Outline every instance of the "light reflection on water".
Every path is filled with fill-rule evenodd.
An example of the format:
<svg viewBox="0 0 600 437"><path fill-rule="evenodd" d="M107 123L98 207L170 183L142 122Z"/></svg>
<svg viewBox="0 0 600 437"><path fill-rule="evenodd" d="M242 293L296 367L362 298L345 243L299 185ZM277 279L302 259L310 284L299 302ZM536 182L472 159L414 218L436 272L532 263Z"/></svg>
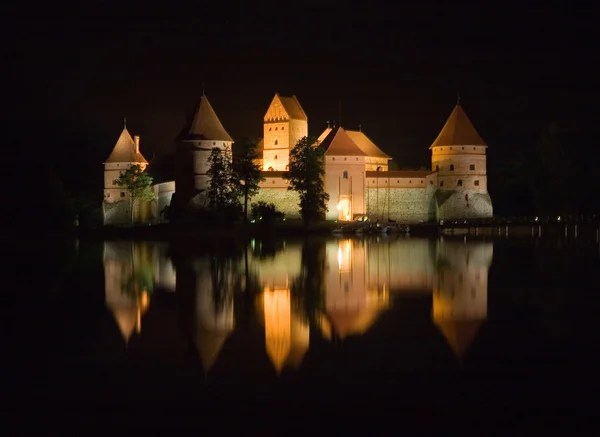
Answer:
<svg viewBox="0 0 600 437"><path fill-rule="evenodd" d="M254 316L264 331L264 350L278 375L284 368L298 369L310 347L311 339L318 338L328 341L343 341L348 338L364 335L393 304L396 298L404 296L419 296L431 300L431 318L458 359L464 356L487 317L488 272L493 258L493 243L489 241L406 239L377 239L370 240L360 239L338 239L320 240L309 245L294 241L261 251L263 243L252 242L245 252L221 256L213 253L186 256L186 261L192 268L182 268L178 275L188 277L179 279L165 244L127 241L104 241L104 261L106 306L111 312L126 344L133 335L144 336L143 319L156 294L176 292L193 296L194 306L192 337L205 372L209 372L218 361L220 353L235 329L245 329L244 323L236 323L235 306L248 299L252 300Z"/></svg>

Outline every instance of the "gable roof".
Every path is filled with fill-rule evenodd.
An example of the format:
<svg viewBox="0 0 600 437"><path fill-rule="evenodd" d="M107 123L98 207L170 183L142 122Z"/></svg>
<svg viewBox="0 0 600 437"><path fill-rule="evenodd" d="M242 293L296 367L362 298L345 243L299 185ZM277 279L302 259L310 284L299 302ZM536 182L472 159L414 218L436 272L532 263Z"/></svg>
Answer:
<svg viewBox="0 0 600 437"><path fill-rule="evenodd" d="M105 162L106 163L147 163L147 161L139 151L136 151L136 146L135 142L126 128L124 128L111 153Z"/></svg>
<svg viewBox="0 0 600 437"><path fill-rule="evenodd" d="M359 148L357 144L351 139L343 128L339 127L331 130L329 134L317 145L325 149L325 155L332 156L368 156L365 152Z"/></svg>
<svg viewBox="0 0 600 437"><path fill-rule="evenodd" d="M380 149L361 131L345 131L348 135L360 149L364 152L370 157L391 159L391 157L385 153Z"/></svg>
<svg viewBox="0 0 600 437"><path fill-rule="evenodd" d="M290 97L279 96L283 106L290 116L290 118L294 119L303 120L307 120L307 116L300 104L296 96L294 95Z"/></svg>
<svg viewBox="0 0 600 437"><path fill-rule="evenodd" d="M307 116L300 104L296 96L286 97L280 96L277 92L268 108L264 118L265 122L266 121L271 119L267 117L271 108L276 102L280 103L287 115L286 119L291 119L302 120L307 121Z"/></svg>
<svg viewBox="0 0 600 437"><path fill-rule="evenodd" d="M233 140L225 129L205 95L203 95L197 107L194 117L181 135L181 140L203 140L222 141L233 142Z"/></svg>
<svg viewBox="0 0 600 437"><path fill-rule="evenodd" d="M476 130L459 103L457 104L447 120L444 126L436 139L430 147L431 148L439 146L487 146Z"/></svg>

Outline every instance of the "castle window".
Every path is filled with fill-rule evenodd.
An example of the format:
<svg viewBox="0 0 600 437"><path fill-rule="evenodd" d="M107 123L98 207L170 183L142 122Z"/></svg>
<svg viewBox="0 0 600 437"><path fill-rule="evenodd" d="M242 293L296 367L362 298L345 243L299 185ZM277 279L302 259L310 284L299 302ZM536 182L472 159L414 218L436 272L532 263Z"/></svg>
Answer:
<svg viewBox="0 0 600 437"><path fill-rule="evenodd" d="M121 198L125 197L125 193L124 192L120 192L120 197L123 197Z"/></svg>
<svg viewBox="0 0 600 437"><path fill-rule="evenodd" d="M360 159L357 157L356 160L357 161Z"/></svg>
<svg viewBox="0 0 600 437"><path fill-rule="evenodd" d="M476 150L476 147L473 147L473 150Z"/></svg>
<svg viewBox="0 0 600 437"><path fill-rule="evenodd" d="M275 179L273 179L272 181L273 185L275 183Z"/></svg>
<svg viewBox="0 0 600 437"><path fill-rule="evenodd" d="M464 150L464 147L462 147L462 150Z"/></svg>
<svg viewBox="0 0 600 437"><path fill-rule="evenodd" d="M462 179L460 179L457 181L457 185L459 186L462 186L463 184Z"/></svg>
<svg viewBox="0 0 600 437"><path fill-rule="evenodd" d="M400 183L399 179L398 181L397 179L397 183Z"/></svg>
<svg viewBox="0 0 600 437"><path fill-rule="evenodd" d="M276 139L275 138L274 145L278 145L278 140Z"/></svg>
<svg viewBox="0 0 600 437"><path fill-rule="evenodd" d="M113 185L117 185L118 180L117 182L117 180L113 180Z"/></svg>
<svg viewBox="0 0 600 437"><path fill-rule="evenodd" d="M348 179L348 172L349 171L345 170L343 172L343 179Z"/></svg>
<svg viewBox="0 0 600 437"><path fill-rule="evenodd" d="M277 157L279 156L275 155L274 156L274 160L277 160Z"/></svg>
<svg viewBox="0 0 600 437"><path fill-rule="evenodd" d="M479 180L475 180L474 183L475 186L479 186Z"/></svg>
<svg viewBox="0 0 600 437"><path fill-rule="evenodd" d="M333 157L332 160L335 161L335 157Z"/></svg>
<svg viewBox="0 0 600 437"><path fill-rule="evenodd" d="M216 146L216 142L213 142L213 146Z"/></svg>
<svg viewBox="0 0 600 437"><path fill-rule="evenodd" d="M276 132L278 129L278 127L275 127Z"/></svg>
<svg viewBox="0 0 600 437"><path fill-rule="evenodd" d="M451 150L454 148L450 147L450 151Z"/></svg>
<svg viewBox="0 0 600 437"><path fill-rule="evenodd" d="M268 169L268 171L273 171L274 170L272 166L271 165Z"/></svg>
<svg viewBox="0 0 600 437"><path fill-rule="evenodd" d="M412 180L409 180L409 184L412 184Z"/></svg>
<svg viewBox="0 0 600 437"><path fill-rule="evenodd" d="M345 162L347 159L347 157L344 157Z"/></svg>
<svg viewBox="0 0 600 437"><path fill-rule="evenodd" d="M272 128L270 126L269 131L272 131Z"/></svg>
<svg viewBox="0 0 600 437"><path fill-rule="evenodd" d="M442 187L444 186L444 181L440 181L439 186Z"/></svg>
<svg viewBox="0 0 600 437"><path fill-rule="evenodd" d="M425 182L422 180L419 182L422 184Z"/></svg>
<svg viewBox="0 0 600 437"><path fill-rule="evenodd" d="M282 129L282 131L286 128L283 126Z"/></svg>
<svg viewBox="0 0 600 437"><path fill-rule="evenodd" d="M430 181L430 185L433 185L433 181L431 179Z"/></svg>
<svg viewBox="0 0 600 437"><path fill-rule="evenodd" d="M473 171L475 170L475 164L470 164L470 170Z"/></svg>
<svg viewBox="0 0 600 437"><path fill-rule="evenodd" d="M454 165L450 165L450 171L454 171Z"/></svg>
<svg viewBox="0 0 600 437"><path fill-rule="evenodd" d="M382 167L380 166L378 166L377 169L377 171L382 171Z"/></svg>
<svg viewBox="0 0 600 437"><path fill-rule="evenodd" d="M438 171L439 171L440 167L439 169L439 165L436 165L435 170Z"/></svg>

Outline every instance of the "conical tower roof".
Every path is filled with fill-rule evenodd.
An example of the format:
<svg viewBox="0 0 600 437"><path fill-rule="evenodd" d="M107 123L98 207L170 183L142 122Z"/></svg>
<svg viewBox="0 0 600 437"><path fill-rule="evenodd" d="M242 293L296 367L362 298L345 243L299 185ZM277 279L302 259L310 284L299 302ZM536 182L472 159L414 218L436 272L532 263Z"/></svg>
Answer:
<svg viewBox="0 0 600 437"><path fill-rule="evenodd" d="M208 331L204 329L200 329L197 333L196 338L196 344L202 363L205 373L208 373L215 363L225 342L232 331Z"/></svg>
<svg viewBox="0 0 600 437"><path fill-rule="evenodd" d="M137 151L135 142L126 127L124 128L112 152L106 161L106 163L148 163L146 159Z"/></svg>
<svg viewBox="0 0 600 437"><path fill-rule="evenodd" d="M193 118L189 124L184 130L180 136L180 140L203 140L220 141L233 142L233 140L225 129L205 95L203 95L197 108Z"/></svg>
<svg viewBox="0 0 600 437"><path fill-rule="evenodd" d="M447 120L444 126L436 139L430 147L430 149L440 146L487 146L474 127L460 104L457 104Z"/></svg>
<svg viewBox="0 0 600 437"><path fill-rule="evenodd" d="M435 322L439 329L458 358L463 358L468 349L476 336L484 320L437 320Z"/></svg>

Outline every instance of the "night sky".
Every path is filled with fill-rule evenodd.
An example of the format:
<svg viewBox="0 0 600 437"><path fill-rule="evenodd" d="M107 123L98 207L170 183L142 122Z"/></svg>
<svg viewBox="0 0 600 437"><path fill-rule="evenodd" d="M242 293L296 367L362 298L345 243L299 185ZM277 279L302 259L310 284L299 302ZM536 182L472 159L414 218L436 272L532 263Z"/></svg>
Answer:
<svg viewBox="0 0 600 437"><path fill-rule="evenodd" d="M77 6L31 8L25 3L15 14L8 27L13 50L5 64L11 78L7 107L12 109L12 128L36 138L26 147L39 148L49 156L73 159L76 164L91 166L88 174L98 171L120 134L125 116L131 135L140 135L142 152L148 158L174 150L174 138L184 123L185 114L198 102L204 81L206 92L224 126L234 138L261 136L263 116L275 92L298 97L309 118L309 134L317 136L330 120L339 120L346 129L362 128L383 150L392 155L400 168L430 165L429 147L456 103L458 92L465 110L489 146L489 160L506 161L517 149L530 147L541 129L556 120L596 121L599 71L592 12L564 3L560 6L522 2L518 8L503 3L480 2L487 6L463 5L433 6L417 1L414 6L391 6L373 1L349 7L345 2L300 2L298 8L272 2L271 9L245 1L243 7L223 2L216 6L200 2L188 6L116 5L105 2L87 2Z"/></svg>

